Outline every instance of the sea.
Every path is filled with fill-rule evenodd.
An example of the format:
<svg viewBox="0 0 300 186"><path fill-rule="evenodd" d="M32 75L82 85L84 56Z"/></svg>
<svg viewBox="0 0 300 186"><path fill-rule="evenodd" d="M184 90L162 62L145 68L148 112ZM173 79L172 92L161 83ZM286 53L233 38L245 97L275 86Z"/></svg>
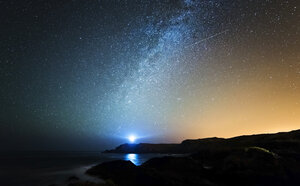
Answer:
<svg viewBox="0 0 300 186"><path fill-rule="evenodd" d="M113 154L90 151L86 152L79 151L73 152L56 152L18 152L0 153L0 185L7 186L48 186L50 185L63 186L67 185L71 182L70 177L77 177L81 181L88 181L101 183L103 180L85 174L86 170L97 164L104 162L116 160L128 160L136 165L140 165L151 158L156 157L165 156L165 154Z"/></svg>

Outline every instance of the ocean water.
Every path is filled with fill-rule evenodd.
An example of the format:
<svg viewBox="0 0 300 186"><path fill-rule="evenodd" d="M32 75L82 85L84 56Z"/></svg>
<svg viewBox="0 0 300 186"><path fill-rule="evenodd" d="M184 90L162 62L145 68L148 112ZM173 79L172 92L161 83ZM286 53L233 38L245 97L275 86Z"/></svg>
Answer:
<svg viewBox="0 0 300 186"><path fill-rule="evenodd" d="M72 176L76 176L82 181L104 182L103 180L84 174L87 169L99 163L115 160L127 160L132 161L135 165L140 165L149 159L154 157L163 156L162 154L104 154L100 152L17 152L13 153L0 153L0 185L11 186L47 186L52 184L61 185L67 185L71 182L67 179Z"/></svg>

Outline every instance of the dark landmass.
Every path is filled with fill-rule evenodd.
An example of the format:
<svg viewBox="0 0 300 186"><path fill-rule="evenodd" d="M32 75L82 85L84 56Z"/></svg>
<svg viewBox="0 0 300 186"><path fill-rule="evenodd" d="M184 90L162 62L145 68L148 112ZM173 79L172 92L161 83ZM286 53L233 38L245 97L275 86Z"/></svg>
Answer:
<svg viewBox="0 0 300 186"><path fill-rule="evenodd" d="M257 146L265 148L272 150L280 151L285 149L299 147L300 134L300 130L296 130L289 132L284 132L273 134L264 134L254 135L240 136L232 138L224 139L226 138L209 138L190 140L185 140L179 144L151 144L147 143L133 144L123 144L112 150L107 150L103 153L168 153L172 154L195 153L200 150L207 149L222 149L243 147L252 146Z"/></svg>
<svg viewBox="0 0 300 186"><path fill-rule="evenodd" d="M107 185L164 185L168 186L199 185L259 185L263 186L290 185L300 185L300 130L282 133L245 136L241 136L229 139L217 138L210 138L194 140L186 140L179 144L143 144L131 145L125 144L118 147L114 150L106 151L106 152L129 153L189 153L182 157L175 157L169 156L151 159L140 166L136 166L129 161L120 160L116 161L102 163L91 168L86 173L90 175L99 177L107 181Z"/></svg>

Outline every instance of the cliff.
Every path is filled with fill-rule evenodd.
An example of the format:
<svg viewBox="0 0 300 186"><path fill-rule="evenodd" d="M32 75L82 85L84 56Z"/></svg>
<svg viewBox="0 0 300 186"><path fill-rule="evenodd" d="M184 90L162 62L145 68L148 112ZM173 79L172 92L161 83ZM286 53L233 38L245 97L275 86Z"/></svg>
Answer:
<svg viewBox="0 0 300 186"><path fill-rule="evenodd" d="M132 185L145 185L149 186L160 185L178 186L193 185L201 185L212 186L221 185L225 186L238 185L255 186L259 185L270 186L300 185L300 130L295 131L269 134L242 136L227 139L219 138L211 138L191 140L186 140L179 144L125 144L106 152L131 153L191 153L180 157L167 156L158 158L152 158L138 167L129 161L120 160L99 164L86 171L87 174L101 178L105 180L107 185L119 185L123 186Z"/></svg>
<svg viewBox="0 0 300 186"><path fill-rule="evenodd" d="M296 130L289 132L283 132L274 134L270 134L248 135L235 137L226 139L222 138L210 138L198 139L190 140L192 139L185 140L179 144L151 144L147 143L133 144L123 144L112 150L107 150L103 153L193 153L204 150L215 149L228 149L244 147L251 146L257 146L277 151L285 151L291 149L298 152L300 151L300 130Z"/></svg>

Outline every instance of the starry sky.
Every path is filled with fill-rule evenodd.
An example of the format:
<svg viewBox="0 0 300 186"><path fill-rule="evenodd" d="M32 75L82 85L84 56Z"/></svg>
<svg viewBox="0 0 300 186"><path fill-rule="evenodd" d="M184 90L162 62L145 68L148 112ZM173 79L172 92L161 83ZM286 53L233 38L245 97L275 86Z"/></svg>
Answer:
<svg viewBox="0 0 300 186"><path fill-rule="evenodd" d="M0 99L0 142L2 149L19 150L96 150L127 142L126 136L133 134L137 136L137 142L179 142L184 139L210 137L214 136L225 137L247 134L287 131L300 128L300 4L295 0L115 0L55 0L21 1L0 1L0 76L1 80Z"/></svg>

